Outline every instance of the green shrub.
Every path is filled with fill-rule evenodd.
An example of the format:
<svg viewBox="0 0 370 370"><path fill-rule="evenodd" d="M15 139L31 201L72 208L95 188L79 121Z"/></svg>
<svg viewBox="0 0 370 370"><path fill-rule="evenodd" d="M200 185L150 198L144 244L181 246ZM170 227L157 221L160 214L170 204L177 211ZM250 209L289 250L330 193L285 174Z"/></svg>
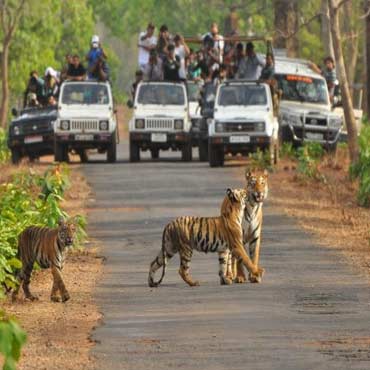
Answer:
<svg viewBox="0 0 370 370"><path fill-rule="evenodd" d="M0 287L4 284L13 289L16 283L14 276L16 270L20 268L20 262L16 259L18 235L27 227L33 225L56 227L60 218L68 218L68 215L61 209L60 204L63 199L63 195L69 184L68 176L69 172L67 167L58 165L50 168L42 175L37 175L31 171L17 173L8 183L0 185ZM86 224L84 217L80 216L76 218L77 234L77 243L81 242L85 236L84 228Z"/></svg>
<svg viewBox="0 0 370 370"><path fill-rule="evenodd" d="M283 158L287 158L292 159L296 158L297 153L292 143L290 142L284 142L280 147L280 157Z"/></svg>
<svg viewBox="0 0 370 370"><path fill-rule="evenodd" d="M258 169L262 170L266 169L271 170L272 168L270 158L270 153L268 150L264 151L262 151L258 148L257 147L257 151L253 153L249 153L248 157L250 160L250 167L254 169Z"/></svg>
<svg viewBox="0 0 370 370"><path fill-rule="evenodd" d="M320 159L323 157L324 153L322 146L318 143L305 143L302 147L298 148L297 152L298 162L298 171L301 177L323 182L325 183L326 179L324 175L320 172L318 167Z"/></svg>
<svg viewBox="0 0 370 370"><path fill-rule="evenodd" d="M3 370L16 370L16 364L20 357L22 347L26 341L26 334L21 328L15 319L7 317L4 312L0 311L0 352L4 357L4 363Z"/></svg>
<svg viewBox="0 0 370 370"><path fill-rule="evenodd" d="M6 134L4 130L0 128L0 163L4 163L8 161L10 158L10 152L7 146L7 138Z"/></svg>
<svg viewBox="0 0 370 370"><path fill-rule="evenodd" d="M356 164L350 166L350 175L352 179L359 178L359 190L357 195L358 201L361 206L370 207L370 125L366 124L362 126L361 132L359 138L359 158Z"/></svg>

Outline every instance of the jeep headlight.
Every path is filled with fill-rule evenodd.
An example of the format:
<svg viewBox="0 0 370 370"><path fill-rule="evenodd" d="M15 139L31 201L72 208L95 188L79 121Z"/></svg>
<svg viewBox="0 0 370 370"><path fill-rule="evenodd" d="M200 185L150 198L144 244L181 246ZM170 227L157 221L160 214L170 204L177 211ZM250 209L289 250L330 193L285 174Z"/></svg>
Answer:
<svg viewBox="0 0 370 370"><path fill-rule="evenodd" d="M265 123L263 122L256 122L254 127L255 129L255 131L261 132L265 131Z"/></svg>
<svg viewBox="0 0 370 370"><path fill-rule="evenodd" d="M13 129L14 135L20 135L20 128L18 126L14 126Z"/></svg>
<svg viewBox="0 0 370 370"><path fill-rule="evenodd" d="M145 127L145 123L144 119L136 119L135 122L135 128L138 129L144 129Z"/></svg>
<svg viewBox="0 0 370 370"><path fill-rule="evenodd" d="M342 125L342 119L338 117L334 118L329 119L329 127L332 128L339 129Z"/></svg>
<svg viewBox="0 0 370 370"><path fill-rule="evenodd" d="M223 123L219 122L218 121L215 125L215 131L218 132L222 132L224 131L224 127Z"/></svg>
<svg viewBox="0 0 370 370"><path fill-rule="evenodd" d="M100 121L99 124L99 129L103 131L105 131L109 129L109 121L107 120L102 120L104 121Z"/></svg>
<svg viewBox="0 0 370 370"><path fill-rule="evenodd" d="M62 120L60 123L60 129L65 130L69 130L70 124L68 120Z"/></svg>
<svg viewBox="0 0 370 370"><path fill-rule="evenodd" d="M183 120L179 119L175 119L177 120L174 120L174 128L177 130L182 130L184 125L184 124Z"/></svg>

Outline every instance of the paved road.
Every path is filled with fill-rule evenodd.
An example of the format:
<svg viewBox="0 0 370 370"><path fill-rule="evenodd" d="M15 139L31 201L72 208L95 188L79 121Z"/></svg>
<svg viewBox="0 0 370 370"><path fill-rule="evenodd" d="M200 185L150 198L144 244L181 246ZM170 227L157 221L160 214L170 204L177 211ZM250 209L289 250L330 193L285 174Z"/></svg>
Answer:
<svg viewBox="0 0 370 370"><path fill-rule="evenodd" d="M120 149L121 162L112 166L104 163L85 165L84 171L96 194L96 202L91 203L89 218L91 236L100 240L103 254L107 257L104 276L95 294L104 316L103 324L92 335L98 342L92 353L97 357L97 369L108 370L124 369L147 370L184 369L211 370L264 369L299 370L334 369L370 369L370 297L368 285L333 253L320 247L290 219L282 215L266 203L261 264L267 270L262 284L219 286L217 255L194 254L192 266L193 276L201 281L201 287L194 288L187 287L178 274L178 257L171 260L163 284L157 289L147 288L147 277L149 264L160 249L162 229L169 220L179 215L217 215L226 187L241 187L243 168L239 166L227 166L221 169L210 169L206 163L180 163L177 154L172 154L172 159L153 162L147 159L138 164L128 164L125 143Z"/></svg>

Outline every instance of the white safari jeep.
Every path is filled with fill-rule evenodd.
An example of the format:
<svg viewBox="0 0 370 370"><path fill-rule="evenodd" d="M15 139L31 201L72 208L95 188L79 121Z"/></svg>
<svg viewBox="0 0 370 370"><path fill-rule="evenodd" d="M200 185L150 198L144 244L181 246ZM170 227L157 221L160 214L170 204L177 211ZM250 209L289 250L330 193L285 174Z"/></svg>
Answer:
<svg viewBox="0 0 370 370"><path fill-rule="evenodd" d="M278 88L282 91L282 95L280 103L280 133L282 141L287 141L292 142L297 145L307 141L312 141L320 143L328 149L334 150L335 149L342 130L343 122L342 116L332 111L332 106L330 102L327 85L324 78L310 69L307 61L281 57L275 59L275 77L278 83Z"/></svg>
<svg viewBox="0 0 370 370"><path fill-rule="evenodd" d="M132 118L129 123L130 143L130 161L135 162L140 160L140 150L150 150L152 158L159 158L159 150L181 150L183 161L192 161L192 146L190 130L191 126L189 115L188 102L186 88L185 84L172 82L142 82L138 85L134 103L129 105L133 105L134 113Z"/></svg>
<svg viewBox="0 0 370 370"><path fill-rule="evenodd" d="M82 161L87 160L86 149L97 149L99 153L107 152L107 162L116 162L117 127L110 84L107 82L83 81L79 82L67 82L62 84L58 105L58 116L54 127L55 135L55 161L68 161L68 151L73 150L80 155Z"/></svg>
<svg viewBox="0 0 370 370"><path fill-rule="evenodd" d="M214 109L214 116L208 127L209 145L209 163L211 167L222 166L224 163L224 155L230 153L234 155L238 153L247 154L251 152L255 152L258 148L270 151L272 165L276 163L278 156L278 121L274 114L272 98L269 85L264 83L241 81L234 81L230 80L219 85L217 91Z"/></svg>

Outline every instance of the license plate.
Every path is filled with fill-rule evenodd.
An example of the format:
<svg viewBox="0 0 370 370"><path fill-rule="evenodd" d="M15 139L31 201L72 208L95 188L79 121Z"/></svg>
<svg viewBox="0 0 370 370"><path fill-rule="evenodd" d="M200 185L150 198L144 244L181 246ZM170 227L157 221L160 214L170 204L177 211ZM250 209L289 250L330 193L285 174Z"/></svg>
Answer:
<svg viewBox="0 0 370 370"><path fill-rule="evenodd" d="M157 133L152 133L151 136L151 141L154 142L167 142L167 134Z"/></svg>
<svg viewBox="0 0 370 370"><path fill-rule="evenodd" d="M250 141L250 136L231 136L230 139L230 143L249 143Z"/></svg>
<svg viewBox="0 0 370 370"><path fill-rule="evenodd" d="M324 136L322 133L316 133L306 132L306 137L307 139L316 140L323 140Z"/></svg>
<svg viewBox="0 0 370 370"><path fill-rule="evenodd" d="M94 139L94 135L82 134L78 135L75 135L75 140L80 141L93 141Z"/></svg>
<svg viewBox="0 0 370 370"><path fill-rule="evenodd" d="M26 138L25 136L24 143L27 144L38 143L43 141L43 137L41 136L27 136Z"/></svg>

